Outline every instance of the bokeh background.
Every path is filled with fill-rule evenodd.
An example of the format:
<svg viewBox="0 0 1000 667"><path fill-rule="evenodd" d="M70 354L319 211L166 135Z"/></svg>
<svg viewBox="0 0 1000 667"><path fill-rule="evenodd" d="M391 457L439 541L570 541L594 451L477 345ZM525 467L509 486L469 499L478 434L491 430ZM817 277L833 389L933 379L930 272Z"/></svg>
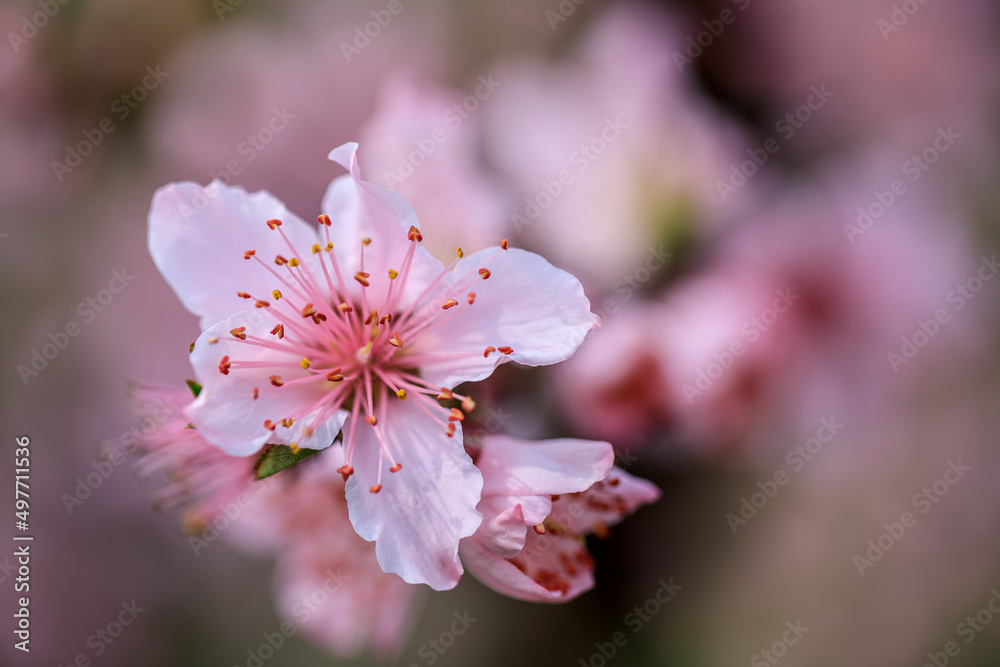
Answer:
<svg viewBox="0 0 1000 667"><path fill-rule="evenodd" d="M1000 620L989 606L1000 585L1000 457L998 453L998 150L1000 65L997 8L989 1L725 0L656 3L565 0L347 2L204 0L3 0L0 17L0 288L3 302L0 488L12 515L14 438L31 437L32 652L13 650L13 542L0 550L1 665L69 665L82 653L96 666L254 666L250 655L281 622L272 600L272 561L246 553L224 535L196 555L182 529L180 509L157 513L148 500L164 480L136 478L133 457L117 466L78 504L66 500L136 422L124 399L128 377L178 383L191 376L185 354L198 329L155 270L146 249L146 216L153 190L171 181L220 179L275 194L306 220L316 215L324 186L342 171L324 158L331 147L358 139L365 177L397 188L419 212L427 245L441 257L508 238L578 275L603 322L569 363L546 369L501 369L476 397L504 415L501 431L524 437L578 436L611 441L621 466L660 485L664 497L590 545L598 564L596 589L565 606L539 606L504 598L467 576L454 591L428 595L394 655L339 658L296 636L263 665L750 665L987 666L1000 661ZM87 642L132 600L144 611L112 644ZM432 649L458 612L477 620L442 653ZM667 605L646 605L670 579L683 587ZM126 284L117 294L107 290L117 271Z"/></svg>

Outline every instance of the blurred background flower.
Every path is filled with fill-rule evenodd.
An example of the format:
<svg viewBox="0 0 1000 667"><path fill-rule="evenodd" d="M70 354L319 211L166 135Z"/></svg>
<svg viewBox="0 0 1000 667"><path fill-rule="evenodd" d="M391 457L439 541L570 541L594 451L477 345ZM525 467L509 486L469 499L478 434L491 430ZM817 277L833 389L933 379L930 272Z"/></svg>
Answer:
<svg viewBox="0 0 1000 667"><path fill-rule="evenodd" d="M1000 497L997 488L998 315L998 18L992 2L682 0L654 2L353 2L218 0L212 2L16 1L0 8L5 43L0 62L0 277L6 306L2 419L10 435L32 439L32 653L0 645L2 664L182 665L429 664L702 665L995 665L1000 654L1000 626L988 604L998 584ZM185 354L199 330L156 272L146 250L146 216L153 190L171 180L221 181L271 191L306 220L338 168L324 159L330 148L360 139L365 178L396 188L416 207L427 246L442 259L508 238L578 275L603 322L569 363L544 370L503 367L482 387L465 429L471 437L596 438L614 443L618 467L657 483L664 497L613 529L614 539L587 538L596 566L596 589L563 606L534 605L502 597L467 576L455 590L433 595L368 573L330 595L325 635L308 622L266 657L268 640L336 564L353 563L354 549L332 534L346 517L297 514L305 523L289 524L281 503L310 506L323 471L303 469L303 484L247 513L203 549L192 549L178 508L158 517L149 503L159 484L137 479L134 457L114 456L99 444L142 428L125 407L126 377L142 377L179 386L191 373ZM13 601L13 557L0 553L0 586ZM142 611L118 636L110 633L124 603ZM324 535L273 557L294 531ZM1 464L12 480L13 452Z"/></svg>

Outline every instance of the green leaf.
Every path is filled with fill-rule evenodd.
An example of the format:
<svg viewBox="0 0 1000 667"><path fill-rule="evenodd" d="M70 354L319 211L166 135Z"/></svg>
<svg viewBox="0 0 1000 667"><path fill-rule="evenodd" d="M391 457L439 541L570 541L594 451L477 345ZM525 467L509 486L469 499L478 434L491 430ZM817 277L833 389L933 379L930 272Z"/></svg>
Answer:
<svg viewBox="0 0 1000 667"><path fill-rule="evenodd" d="M254 468L255 479L260 480L275 474L298 463L309 456L316 454L320 450L304 449L293 450L287 445L268 445L261 454Z"/></svg>
<svg viewBox="0 0 1000 667"><path fill-rule="evenodd" d="M197 382L193 380L186 380L186 384L191 390L195 397L198 397L202 389L202 385Z"/></svg>

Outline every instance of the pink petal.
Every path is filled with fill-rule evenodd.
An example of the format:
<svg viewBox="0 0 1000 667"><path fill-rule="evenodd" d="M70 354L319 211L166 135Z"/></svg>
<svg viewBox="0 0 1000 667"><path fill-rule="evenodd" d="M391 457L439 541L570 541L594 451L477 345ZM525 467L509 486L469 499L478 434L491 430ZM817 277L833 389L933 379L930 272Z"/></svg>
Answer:
<svg viewBox="0 0 1000 667"><path fill-rule="evenodd" d="M203 330L245 308L247 304L235 295L237 291L244 291L264 299L276 285L273 277L255 261L244 259L244 251L254 249L265 262L271 263L277 253L289 257L291 252L278 233L265 225L268 219L282 219L282 230L301 252L305 253L316 240L316 232L265 190L249 194L242 188L227 186L216 180L206 188L190 182L169 184L155 192L149 215L149 249L155 264L187 309L201 318L200 325Z"/></svg>
<svg viewBox="0 0 1000 667"><path fill-rule="evenodd" d="M245 327L247 336L273 339L269 332L274 322L259 310L239 313L205 331L197 340L190 358L197 378L203 387L199 396L185 413L207 441L235 456L248 456L257 452L265 443L286 444L296 443L301 448L322 449L331 445L347 414L339 409L317 425L312 435L305 435L304 430L325 408L317 408L296 419L291 427L278 426L273 432L263 426L266 419L276 423L315 403L330 392L329 383L322 381L296 386L273 387L268 378L277 372L287 382L310 374L299 366L300 358L277 350L248 345L237 340L229 332L234 328ZM266 361L288 364L288 368L230 369L227 376L219 371L220 362L225 355L234 361ZM258 399L253 398L254 388L258 389ZM210 338L218 338L216 343L208 343Z"/></svg>
<svg viewBox="0 0 1000 667"><path fill-rule="evenodd" d="M482 487L482 476L463 448L460 427L452 438L446 437L444 428L434 422L417 407L415 398L390 404L384 419L380 419L378 428L383 429L390 451L403 468L398 473L390 473L388 460L382 462L381 491L373 494L369 490L377 481L380 445L372 427L359 422L352 463L355 471L346 484L350 518L358 534L368 541L375 541L378 560L384 571L399 574L407 583L425 583L437 590L450 589L456 585L463 571L457 552L459 540L474 534L483 516L476 510ZM351 436L345 431L345 444Z"/></svg>
<svg viewBox="0 0 1000 667"><path fill-rule="evenodd" d="M489 376L498 364L511 360L531 367L561 362L573 355L590 329L599 326L599 318L590 311L590 304L579 281L568 273L553 266L540 256L520 249L488 248L461 259L445 280L449 288L441 293L465 304L467 291L476 293L475 302L453 318L429 331L413 344L414 351L423 354L446 352L450 355L462 353L460 358L444 357L421 364L422 375L432 383L450 388L464 381L477 381ZM484 357L487 346L514 348L509 356L495 351ZM492 273L488 279L478 279L479 268L487 268Z"/></svg>
<svg viewBox="0 0 1000 667"><path fill-rule="evenodd" d="M587 534L618 523L626 516L632 513L642 505L654 502L661 496L659 489L652 483L629 474L615 466L607 477L582 494L565 496L555 503L553 509L553 518L568 529L581 534Z"/></svg>
<svg viewBox="0 0 1000 667"><path fill-rule="evenodd" d="M330 234L338 261L346 278L359 271L362 248L364 253L364 271L369 273L368 303L385 313L386 297L390 282L388 270L402 271L404 258L411 242L408 238L410 226L419 227L417 216L410 204L395 191L361 179L357 156L358 143L349 142L331 151L328 158L349 169L350 174L334 179L323 198L322 210L331 218ZM418 243L404 283L402 274L397 280L393 290L401 290L399 305L406 306L419 296L425 286L443 272L445 266ZM348 280L348 288L355 299L360 296L360 287L354 280ZM362 239L370 239L370 245L362 246Z"/></svg>
<svg viewBox="0 0 1000 667"><path fill-rule="evenodd" d="M543 441L526 441L504 435L491 435L484 440L477 465L482 472L484 481L483 495L512 496L545 495L581 492L608 475L614 463L614 451L609 443L575 439L558 439Z"/></svg>
<svg viewBox="0 0 1000 667"><path fill-rule="evenodd" d="M585 548L575 539L567 535L538 535L533 531L529 531L524 548L517 558L509 559L497 555L476 540L463 540L461 552L463 560L470 573L487 586L505 595L532 602L559 603L569 601L593 587L593 564Z"/></svg>

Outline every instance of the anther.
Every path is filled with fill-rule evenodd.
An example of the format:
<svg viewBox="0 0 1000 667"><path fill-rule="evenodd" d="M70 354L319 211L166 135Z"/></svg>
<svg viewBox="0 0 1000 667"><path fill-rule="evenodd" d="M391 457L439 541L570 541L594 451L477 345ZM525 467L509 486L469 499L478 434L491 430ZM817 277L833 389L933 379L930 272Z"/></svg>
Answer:
<svg viewBox="0 0 1000 667"><path fill-rule="evenodd" d="M507 250L508 248L508 239L501 239L500 246L503 250Z"/></svg>
<svg viewBox="0 0 1000 667"><path fill-rule="evenodd" d="M276 301L281 299L283 295L282 294L280 290L276 289L272 291L272 296Z"/></svg>
<svg viewBox="0 0 1000 667"><path fill-rule="evenodd" d="M291 443L289 446L290 451L294 454L298 454L300 451L300 447L296 444L298 443Z"/></svg>
<svg viewBox="0 0 1000 667"><path fill-rule="evenodd" d="M244 259L249 260L254 254L255 256L255 249L249 249L251 250L246 250L244 254Z"/></svg>
<svg viewBox="0 0 1000 667"><path fill-rule="evenodd" d="M382 484L379 483L374 485L370 488L370 492L374 494L380 492L382 488Z"/></svg>
<svg viewBox="0 0 1000 667"><path fill-rule="evenodd" d="M485 268L480 268L478 272L481 277L485 280L489 278L491 274L490 270Z"/></svg>
<svg viewBox="0 0 1000 667"><path fill-rule="evenodd" d="M461 404L462 408L466 413L470 413L476 409L476 403L468 396L463 399Z"/></svg>
<svg viewBox="0 0 1000 667"><path fill-rule="evenodd" d="M270 420L266 420L263 422L263 426L267 429L273 432L276 428L276 424L275 424Z"/></svg>
<svg viewBox="0 0 1000 667"><path fill-rule="evenodd" d="M281 221L277 219L271 219L267 221L267 223L268 227L272 230L282 225Z"/></svg>
<svg viewBox="0 0 1000 667"><path fill-rule="evenodd" d="M293 257L289 260L289 265L292 267L298 267L300 264L299 258Z"/></svg>
<svg viewBox="0 0 1000 667"><path fill-rule="evenodd" d="M489 346L485 348L483 356L487 357L493 352L497 350L493 346Z"/></svg>
<svg viewBox="0 0 1000 667"><path fill-rule="evenodd" d="M214 344L218 342L220 338L216 336L212 336L207 339L207 343L210 344ZM192 342L192 350L194 344Z"/></svg>
<svg viewBox="0 0 1000 667"><path fill-rule="evenodd" d="M395 473L399 471L402 467L400 463L397 463L392 466L388 469L391 473Z"/></svg>
<svg viewBox="0 0 1000 667"><path fill-rule="evenodd" d="M327 242L327 243L324 249L328 252L332 250L334 248L334 244L331 242Z"/></svg>
<svg viewBox="0 0 1000 667"><path fill-rule="evenodd" d="M292 426L294 422L294 419L290 418L283 418L281 421L281 426L288 428Z"/></svg>
<svg viewBox="0 0 1000 667"><path fill-rule="evenodd" d="M304 370L309 368L311 366L311 362L308 358L304 357L303 357L300 363L300 365Z"/></svg>
<svg viewBox="0 0 1000 667"><path fill-rule="evenodd" d="M397 390L396 394L400 400L405 400L407 396L407 395L404 389L401 389Z"/></svg>
<svg viewBox="0 0 1000 667"><path fill-rule="evenodd" d="M260 308L265 308L270 306L270 303L264 300L256 300L255 305L255 307Z"/></svg>
<svg viewBox="0 0 1000 667"><path fill-rule="evenodd" d="M476 293L471 291L468 295L467 300L469 305L473 304L476 298Z"/></svg>
<svg viewBox="0 0 1000 667"><path fill-rule="evenodd" d="M362 239L362 244L366 247L370 245L372 241L370 237L366 237Z"/></svg>
<svg viewBox="0 0 1000 667"><path fill-rule="evenodd" d="M281 255L280 254L275 256L275 264L280 265L278 266L284 265L288 263L288 260Z"/></svg>
<svg viewBox="0 0 1000 667"><path fill-rule="evenodd" d="M369 286L368 278L370 277L370 273L359 271L355 273L354 277L362 286L367 287Z"/></svg>
<svg viewBox="0 0 1000 667"><path fill-rule="evenodd" d="M403 342L398 332L395 332L389 340L388 342L395 347L400 348L403 346Z"/></svg>
<svg viewBox="0 0 1000 667"><path fill-rule="evenodd" d="M388 276L390 280L393 280L398 277L399 272L394 269L390 268L388 271Z"/></svg>
<svg viewBox="0 0 1000 667"><path fill-rule="evenodd" d="M408 232L407 240L418 242L422 241L422 236L418 228L414 226L411 226Z"/></svg>
<svg viewBox="0 0 1000 667"><path fill-rule="evenodd" d="M546 531L544 524L538 524L533 527L534 530L536 534L540 535L544 535Z"/></svg>
<svg viewBox="0 0 1000 667"><path fill-rule="evenodd" d="M347 480L354 471L353 467L349 465L344 465L337 469L337 472L341 474L344 481L346 482Z"/></svg>
<svg viewBox="0 0 1000 667"><path fill-rule="evenodd" d="M273 335L275 335L280 339L282 339L284 335L284 329L283 324L279 323L269 332Z"/></svg>
<svg viewBox="0 0 1000 667"><path fill-rule="evenodd" d="M239 327L231 330L230 333L236 338L242 340L246 340L246 327Z"/></svg>
<svg viewBox="0 0 1000 667"><path fill-rule="evenodd" d="M497 348L498 351L505 355L509 355L513 353L513 349L511 347L507 346L501 346Z"/></svg>
<svg viewBox="0 0 1000 667"><path fill-rule="evenodd" d="M443 305L442 306L442 310L446 310L458 305L458 302L452 299L447 299Z"/></svg>
<svg viewBox="0 0 1000 667"><path fill-rule="evenodd" d="M230 370L231 364L230 357L227 355L221 359L219 366L219 371L224 375L228 375Z"/></svg>
<svg viewBox="0 0 1000 667"><path fill-rule="evenodd" d="M462 251L461 247L457 247L459 248L456 248L456 253L458 258L462 258L464 255L463 251Z"/></svg>
<svg viewBox="0 0 1000 667"><path fill-rule="evenodd" d="M464 421L465 417L463 412L457 408L453 408L450 410L449 421Z"/></svg>
<svg viewBox="0 0 1000 667"><path fill-rule="evenodd" d="M377 425L378 421L377 419L378 418L373 415L369 415L365 417L365 421L370 425L373 426Z"/></svg>
<svg viewBox="0 0 1000 667"><path fill-rule="evenodd" d="M280 376L276 375L270 375L269 378L271 384L276 387L280 387L284 384Z"/></svg>
<svg viewBox="0 0 1000 667"><path fill-rule="evenodd" d="M391 323L393 318L391 313L386 313L388 314L383 315L379 322L381 324Z"/></svg>
<svg viewBox="0 0 1000 667"><path fill-rule="evenodd" d="M334 382L340 382L344 380L344 377L341 373L341 369L339 368L331 372L326 375L327 381Z"/></svg>
<svg viewBox="0 0 1000 667"><path fill-rule="evenodd" d="M331 226L332 222L330 218L327 214L320 214L317 219L320 225Z"/></svg>
<svg viewBox="0 0 1000 667"><path fill-rule="evenodd" d="M251 299L252 297L249 293L241 291L237 291L237 296L241 298L247 299Z"/></svg>
<svg viewBox="0 0 1000 667"><path fill-rule="evenodd" d="M378 320L378 315L377 310L372 310L366 319L365 322L366 325L370 325Z"/></svg>
<svg viewBox="0 0 1000 667"><path fill-rule="evenodd" d="M259 389L255 387L254 386L252 393L252 397L255 401L259 396Z"/></svg>
<svg viewBox="0 0 1000 667"><path fill-rule="evenodd" d="M311 246L311 250L313 254L317 254L321 252L321 248L320 244L316 243Z"/></svg>
<svg viewBox="0 0 1000 667"><path fill-rule="evenodd" d="M454 434L456 429L455 424L451 423L450 422L447 426L446 431L446 435L449 437L453 437Z"/></svg>
<svg viewBox="0 0 1000 667"><path fill-rule="evenodd" d="M449 389L442 387L437 397L438 400L449 400L454 398L453 392Z"/></svg>

